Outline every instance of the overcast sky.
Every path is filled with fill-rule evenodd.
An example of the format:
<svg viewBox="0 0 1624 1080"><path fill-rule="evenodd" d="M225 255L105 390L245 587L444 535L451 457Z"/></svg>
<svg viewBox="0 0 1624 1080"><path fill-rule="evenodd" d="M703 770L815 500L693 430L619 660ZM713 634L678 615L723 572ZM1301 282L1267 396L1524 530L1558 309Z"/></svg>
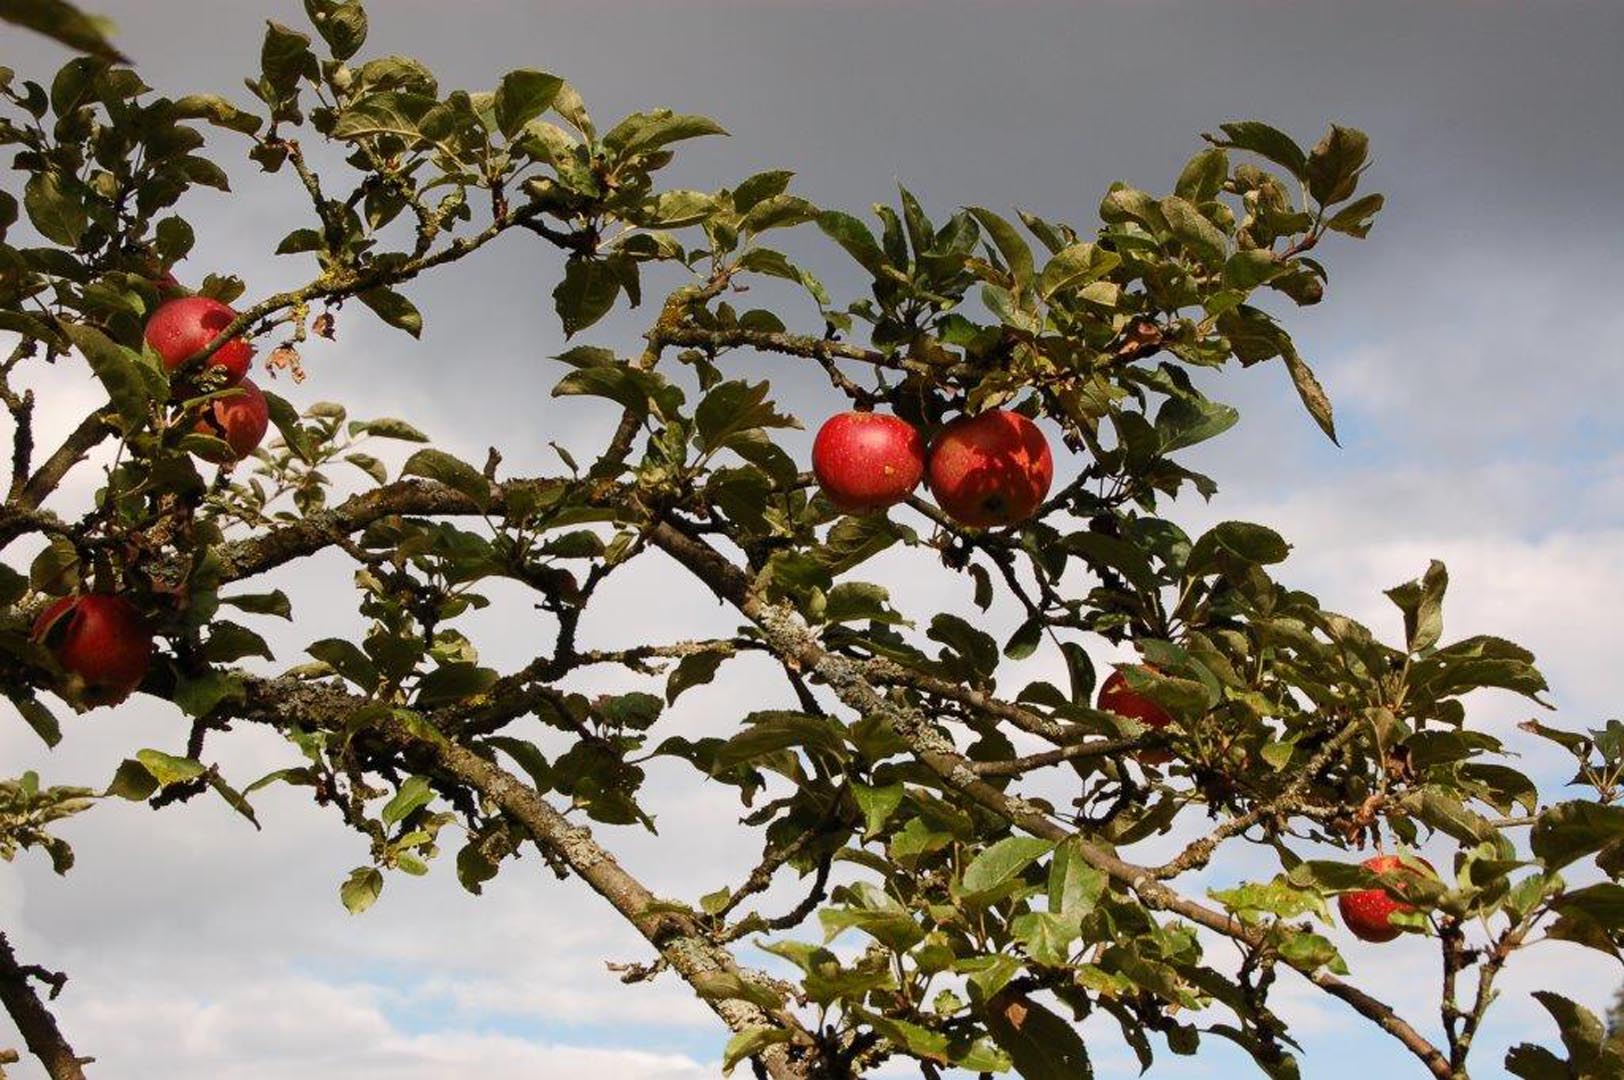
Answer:
<svg viewBox="0 0 1624 1080"><path fill-rule="evenodd" d="M1624 219L1621 214L1624 6L1609 2L993 2L734 0L553 2L375 1L368 52L419 55L449 87L488 88L507 68L544 67L574 81L600 121L659 104L715 116L734 136L690 145L673 171L684 186L716 187L771 166L796 170L798 190L820 204L860 212L906 183L939 218L963 203L1023 208L1088 229L1112 180L1164 192L1204 132L1229 119L1262 118L1311 143L1331 119L1369 131L1375 162L1364 184L1389 200L1369 241L1329 240L1327 302L1287 317L1336 403L1344 448L1331 447L1306 418L1278 365L1225 373L1210 391L1242 409L1242 424L1200 457L1223 489L1215 503L1176 511L1192 531L1222 517L1268 522L1297 544L1283 576L1335 607L1397 632L1380 592L1442 557L1452 570L1448 633L1500 632L1536 650L1568 727L1623 713L1624 667L1615 659L1624 601L1624 439L1615 413L1624 394ZM0 869L0 921L25 957L71 973L59 1012L76 1047L100 1058L92 1076L144 1080L422 1080L449 1075L685 1080L716 1076L721 1031L675 982L623 989L602 962L647 958L638 940L580 887L554 882L533 857L508 868L479 901L464 895L445 864L424 880L391 877L378 906L356 919L338 905L337 883L366 857L365 843L292 791L258 798L264 833L206 801L156 814L139 805L103 805L67 828L81 862L65 882L32 856ZM276 388L300 404L336 398L360 415L404 415L466 457L499 443L515 471L552 467L548 439L592 452L611 413L548 399L561 342L549 301L559 259L539 243L505 242L409 291L428 321L421 344L346 311L337 344L308 350L309 382ZM257 60L263 18L304 25L295 0L105 0L122 46L159 90L234 95ZM631 830L599 832L657 892L691 899L736 877L753 853L726 792L697 791L684 772L655 770L650 786L664 841ZM303 278L308 262L268 254L308 209L292 181L233 161L234 196L202 195L187 208L200 240L180 277L237 272L255 299ZM48 754L19 722L0 723L0 772L38 768L48 781L101 783L134 746L179 749L186 728L174 710L149 701L69 720L63 746ZM701 591L652 556L612 585L584 629L591 645L693 637L732 626ZM1591 954L1540 947L1519 958L1474 1057L1481 1075L1496 1075L1507 1043L1554 1036L1526 991L1549 985L1602 1009L1618 977ZM1414 1074L1397 1044L1299 980L1281 982L1314 1078ZM285 665L311 640L356 626L344 561L325 557L283 581L298 609L297 627L264 626ZM1436 953L1420 940L1368 948L1337 934L1355 974L1434 1030ZM768 670L741 662L736 676L686 696L671 730L714 733L781 691ZM922 560L890 555L866 577L887 581L905 611L970 610L968 590ZM511 668L545 632L523 600L507 595L474 623L487 660ZM293 758L278 738L243 731L211 747L227 776L244 782ZM1558 798L1559 764L1512 731L1527 705L1484 697L1472 723L1506 734ZM808 426L839 404L814 374L780 362L765 367ZM67 425L99 401L92 383L66 370L41 387L48 417ZM60 54L38 39L6 28L0 61L47 82ZM1250 1067L1211 1042L1198 1060L1161 1058L1151 1076L1234 1077ZM862 286L815 233L794 244L840 296L856 297ZM1100 1076L1138 1073L1112 1030L1088 1029ZM589 339L629 351L649 311L613 315ZM1258 864L1218 862L1197 885L1224 885ZM215 160L240 157L242 142L221 136Z"/></svg>

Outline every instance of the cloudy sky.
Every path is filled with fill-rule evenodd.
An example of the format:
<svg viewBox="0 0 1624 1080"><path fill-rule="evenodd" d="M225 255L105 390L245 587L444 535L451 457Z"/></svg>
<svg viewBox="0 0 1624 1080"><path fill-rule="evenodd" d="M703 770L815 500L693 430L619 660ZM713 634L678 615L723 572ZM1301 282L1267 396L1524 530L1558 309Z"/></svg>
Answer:
<svg viewBox="0 0 1624 1080"><path fill-rule="evenodd" d="M674 171L685 186L716 187L767 167L793 168L808 198L858 212L907 183L939 217L966 203L1025 208L1086 227L1112 180L1164 191L1206 131L1231 118L1263 118L1311 143L1329 119L1368 130L1376 160L1365 184L1389 200L1371 240L1327 244L1331 284L1326 304L1290 315L1290 325L1337 403L1343 448L1321 439L1275 365L1227 374L1211 391L1242 409L1242 423L1201 459L1224 489L1214 504L1178 508L1192 530L1224 517L1271 523L1297 544L1284 575L1334 607L1393 629L1380 591L1442 557L1452 570L1448 633L1502 632L1538 652L1567 726L1624 714L1624 667L1614 657L1624 601L1624 435L1614 413L1624 394L1624 219L1621 214L1624 7L1611 3L1408 2L813 0L378 0L368 52L420 55L448 86L486 88L507 68L545 67L574 81L600 120L660 104L716 116L734 136L693 145ZM425 880L393 878L372 912L346 916L335 890L366 846L293 791L259 798L264 833L205 801L157 815L141 805L103 805L67 829L81 862L65 882L32 857L0 868L0 922L25 956L72 974L59 1012L76 1047L100 1059L93 1076L154 1080L416 1080L451 1075L676 1080L714 1076L722 1038L712 1018L672 982L622 989L602 962L646 958L638 941L591 898L525 859L473 900L443 867ZM347 314L337 344L308 352L309 382L277 389L301 404L335 398L360 415L404 415L466 457L499 443L514 471L551 467L549 439L589 452L602 440L609 412L548 399L561 339L550 309L558 259L539 245L512 241L410 292L428 319L422 343ZM303 23L294 0L103 0L147 80L165 92L235 93L257 61L262 19ZM656 892L690 898L718 887L752 860L726 793L697 792L682 773L656 771L650 785L664 840L625 830L603 837ZM202 196L188 209L200 240L181 277L235 271L256 298L298 280L306 264L268 254L306 208L290 180L236 164L233 197ZM48 754L18 722L0 723L3 773L37 767L48 781L100 783L135 745L178 749L186 730L174 710L147 702L70 720L64 745ZM652 557L616 583L585 628L594 645L677 639L729 627L702 593ZM1618 978L1591 955L1537 947L1516 966L1475 1060L1491 1076L1508 1042L1553 1036L1526 991L1548 985L1603 1008ZM1415 1073L1397 1045L1299 981L1282 991L1316 1078ZM286 664L311 640L355 627L343 561L323 558L284 582L298 609L298 627L265 627ZM1435 954L1420 941L1375 948L1340 939L1355 973L1432 1030ZM768 671L741 663L736 677L685 697L672 730L714 732L779 690ZM898 557L878 568L905 610L969 609L968 592L921 561ZM474 625L488 660L510 667L546 632L522 601L507 595ZM279 739L244 731L212 748L228 776L244 781L291 760ZM40 386L49 416L67 424L98 402L92 383L66 370ZM791 409L811 421L837 404L807 371L768 364ZM8 28L0 60L40 79L60 60L52 47ZM1158 1060L1152 1076L1234 1076L1246 1068L1221 1047L1197 1060ZM797 248L840 295L860 288L829 247L808 236ZM1089 1029L1100 1076L1138 1072L1111 1031ZM1528 714L1525 704L1485 697L1472 722L1504 734ZM591 339L629 349L647 312L606 319ZM1560 764L1519 737L1526 764L1557 794ZM1233 881L1244 865L1217 863L1197 886ZM241 154L225 135L216 160Z"/></svg>

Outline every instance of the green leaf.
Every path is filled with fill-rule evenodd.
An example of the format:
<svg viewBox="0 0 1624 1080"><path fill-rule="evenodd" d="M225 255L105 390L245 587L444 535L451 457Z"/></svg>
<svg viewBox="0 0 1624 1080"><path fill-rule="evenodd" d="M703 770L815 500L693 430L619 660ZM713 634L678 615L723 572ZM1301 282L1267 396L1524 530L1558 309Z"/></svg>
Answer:
<svg viewBox="0 0 1624 1080"><path fill-rule="evenodd" d="M1096 683L1096 675L1092 662L1085 649L1075 642L1063 642L1060 648L1066 661L1071 699L1074 704L1085 705L1092 699L1093 690Z"/></svg>
<svg viewBox="0 0 1624 1080"><path fill-rule="evenodd" d="M7 607L14 604L25 595L29 586L27 577L8 566L0 563L0 608Z"/></svg>
<svg viewBox="0 0 1624 1080"><path fill-rule="evenodd" d="M315 658L327 664L363 691L371 691L378 684L379 674L371 659L355 644L344 639L331 638L318 641L309 646L306 651Z"/></svg>
<svg viewBox="0 0 1624 1080"><path fill-rule="evenodd" d="M836 242L874 277L883 277L887 261L869 229L858 219L842 211L828 210L818 216L817 222L819 229Z"/></svg>
<svg viewBox="0 0 1624 1080"><path fill-rule="evenodd" d="M1335 430L1332 405L1323 388L1310 368L1293 349L1287 347L1282 354L1295 387L1302 401L1315 421L1334 444L1340 445Z"/></svg>
<svg viewBox="0 0 1624 1080"><path fill-rule="evenodd" d="M1071 943L1077 940L1081 933L1080 920L1074 917L1065 917L1049 912L1029 912L1017 916L1010 924L1011 933L1021 942L1028 955L1040 963L1055 966L1065 966L1068 962ZM984 987L985 995L995 992L999 987Z"/></svg>
<svg viewBox="0 0 1624 1080"><path fill-rule="evenodd" d="M1407 582L1384 592L1403 613L1408 651L1418 653L1432 647L1441 639L1443 627L1442 602L1448 583L1448 575L1444 564L1433 559L1421 581Z"/></svg>
<svg viewBox="0 0 1624 1080"><path fill-rule="evenodd" d="M552 396L586 395L604 397L616 402L640 417L648 414L651 409L663 417L673 416L683 403L681 389L666 382L660 375L617 363L602 366L585 367L565 377L553 389Z"/></svg>
<svg viewBox="0 0 1624 1080"><path fill-rule="evenodd" d="M1362 239L1368 235L1373 224L1373 217L1383 208L1385 201L1384 196L1380 194L1371 194L1352 201L1327 221L1326 225L1329 229Z"/></svg>
<svg viewBox="0 0 1624 1080"><path fill-rule="evenodd" d="M1532 994L1557 1022L1562 1041L1570 1056L1570 1066L1574 1075L1581 1077L1605 1075L1596 1070L1603 1051L1603 1042L1608 1034L1599 1019L1589 1010L1573 1001L1551 991L1536 991Z"/></svg>
<svg viewBox="0 0 1624 1080"><path fill-rule="evenodd" d="M990 998L1001 990L1020 972L1022 964L1016 957L1002 953L989 956L982 956L960 961L954 965L955 970L968 974L968 981L979 990L982 998Z"/></svg>
<svg viewBox="0 0 1624 1080"><path fill-rule="evenodd" d="M74 591L79 587L83 575L78 551L73 542L65 537L55 537L39 553L30 564L29 585L37 591L56 596L65 595Z"/></svg>
<svg viewBox="0 0 1624 1080"><path fill-rule="evenodd" d="M357 452L353 452L344 455L343 460L356 466L373 479L376 483L381 485L387 482L388 476L387 467L378 459L369 455Z"/></svg>
<svg viewBox="0 0 1624 1080"><path fill-rule="evenodd" d="M990 892L1022 872L1032 863L1054 848L1053 842L1031 837L1008 837L991 845L978 854L965 870L962 881L965 893L974 894Z"/></svg>
<svg viewBox="0 0 1624 1080"><path fill-rule="evenodd" d="M48 747L55 747L61 740L61 731L59 723L49 709L35 698L18 696L11 699L14 706L23 718Z"/></svg>
<svg viewBox="0 0 1624 1080"><path fill-rule="evenodd" d="M1248 882L1230 889L1208 891L1210 895L1228 910L1244 918L1253 918L1259 914L1266 914L1282 920L1296 919L1306 914L1326 915L1326 908L1320 893L1311 888L1294 886L1288 878L1277 877L1266 883ZM1296 876L1306 882L1311 876L1317 885L1321 882L1319 867ZM1326 866L1341 866L1346 864L1325 863ZM1352 880L1355 875L1348 875L1348 880Z"/></svg>
<svg viewBox="0 0 1624 1080"><path fill-rule="evenodd" d="M968 662L972 672L990 674L998 665L999 649L995 639L958 616L943 613L934 617L926 636L941 643Z"/></svg>
<svg viewBox="0 0 1624 1080"><path fill-rule="evenodd" d="M1297 178L1304 179L1307 174L1307 156L1289 135L1267 124L1257 121L1240 121L1221 124L1220 128L1228 138L1228 145L1257 154L1286 168Z"/></svg>
<svg viewBox="0 0 1624 1080"><path fill-rule="evenodd" d="M70 48L114 62L125 62L126 58L107 40L113 29L110 20L86 14L68 0L0 0L0 19L44 35Z"/></svg>
<svg viewBox="0 0 1624 1080"><path fill-rule="evenodd" d="M1548 870L1557 870L1624 837L1624 807L1602 805L1597 803L1577 800L1557 804L1544 811L1532 829L1530 844L1534 855L1539 858Z"/></svg>
<svg viewBox="0 0 1624 1080"><path fill-rule="evenodd" d="M901 804L905 791L905 786L899 782L877 787L854 781L851 786L853 797L864 816L865 824L865 836L874 836L880 832L890 817Z"/></svg>
<svg viewBox="0 0 1624 1080"><path fill-rule="evenodd" d="M1249 564L1269 565L1281 562L1289 555L1290 547L1280 535L1267 527L1246 522L1226 521L1216 525L1198 538L1192 547L1187 566L1188 571L1193 574L1211 572L1221 552Z"/></svg>
<svg viewBox="0 0 1624 1080"><path fill-rule="evenodd" d="M201 763L189 757L179 757L151 749L144 749L137 752L136 759L162 788L202 776L206 770Z"/></svg>
<svg viewBox="0 0 1624 1080"><path fill-rule="evenodd" d="M281 589L269 593L259 594L245 594L219 597L220 602L250 613L277 616L291 621L292 617L291 603Z"/></svg>
<svg viewBox="0 0 1624 1080"><path fill-rule="evenodd" d="M1090 1080L1094 1074L1084 1043L1075 1028L1046 1007L1024 996L993 999L987 1007L986 1023L993 1040L1008 1053L1016 1071L1025 1080Z"/></svg>
<svg viewBox="0 0 1624 1080"><path fill-rule="evenodd" d="M1214 147L1197 153L1187 162L1176 183L1174 193L1179 197L1197 205L1212 200L1219 194L1228 175L1228 154L1221 148Z"/></svg>
<svg viewBox="0 0 1624 1080"><path fill-rule="evenodd" d="M781 1027L753 1026L740 1031L731 1038L725 1046L722 1065L724 1076L730 1076L736 1065L741 1061L757 1054L769 1047L789 1041L791 1034L787 1029Z"/></svg>
<svg viewBox="0 0 1624 1080"><path fill-rule="evenodd" d="M1154 425L1160 437L1162 454L1170 454L1215 437L1230 429L1239 419L1238 410L1228 405L1204 399L1180 396L1169 398L1157 413Z"/></svg>
<svg viewBox="0 0 1624 1080"><path fill-rule="evenodd" d="M204 657L211 662L230 663L247 656L258 656L268 660L275 659L269 646L259 634L247 628L223 619L216 619L209 623L209 637L204 648Z"/></svg>
<svg viewBox="0 0 1624 1080"><path fill-rule="evenodd" d="M177 119L203 119L216 126L248 135L255 135L263 121L259 116L241 109L221 96L210 94L186 95L175 102L174 108Z"/></svg>
<svg viewBox="0 0 1624 1080"><path fill-rule="evenodd" d="M837 890L836 897L844 896L849 902L847 906L821 909L818 914L827 943L849 928L856 928L890 948L899 951L910 949L925 937L925 932L903 906L870 882L860 882L855 885Z"/></svg>
<svg viewBox="0 0 1624 1080"><path fill-rule="evenodd" d="M699 191L683 189L662 192L654 200L651 208L640 208L639 213L647 216L637 218L638 225L670 229L696 224L707 219L717 211L717 203L713 196Z"/></svg>
<svg viewBox="0 0 1624 1080"><path fill-rule="evenodd" d="M554 291L555 308L568 338L596 323L611 310L621 287L621 279L603 259L573 258L567 262L564 276Z"/></svg>
<svg viewBox="0 0 1624 1080"><path fill-rule="evenodd" d="M968 211L987 231L1012 274L1018 291L1023 291L1033 283L1035 271L1033 256L1029 246L1012 224L998 214L981 207L968 207Z"/></svg>
<svg viewBox="0 0 1624 1080"><path fill-rule="evenodd" d="M673 142L709 135L727 135L726 131L712 119L703 116L678 114L663 109L648 113L633 113L605 134L602 141L605 148L623 158L650 152Z"/></svg>
<svg viewBox="0 0 1624 1080"><path fill-rule="evenodd" d="M716 752L714 772L720 773L736 765L755 762L784 750L800 748L842 761L849 755L841 737L828 720L799 713L779 711L764 711L751 714L745 718L745 729L732 737Z"/></svg>
<svg viewBox="0 0 1624 1080"><path fill-rule="evenodd" d="M740 222L739 229L744 232L759 233L773 229L793 226L816 220L820 217L820 210L807 199L785 193L768 197L755 204Z"/></svg>
<svg viewBox="0 0 1624 1080"><path fill-rule="evenodd" d="M1177 196L1170 196L1160 201L1159 207L1173 235L1189 253L1210 267L1224 263L1227 249L1227 239L1222 231L1204 216L1196 206Z"/></svg>
<svg viewBox="0 0 1624 1080"><path fill-rule="evenodd" d="M149 770L140 762L134 759L125 759L118 768L105 793L109 797L114 796L133 801L143 801L157 791L159 785Z"/></svg>
<svg viewBox="0 0 1624 1080"><path fill-rule="evenodd" d="M297 410L283 398L273 392L261 389L267 405L271 422L277 429L287 447L302 461L308 464L314 464L314 452L309 435L302 426Z"/></svg>
<svg viewBox="0 0 1624 1080"><path fill-rule="evenodd" d="M686 690L696 686L710 683L726 655L715 650L690 654L682 658L667 680L666 697L668 704L673 703Z"/></svg>
<svg viewBox="0 0 1624 1080"><path fill-rule="evenodd" d="M383 876L375 867L359 867L352 872L340 887L340 899L350 914L359 914L365 911L377 900L383 886Z"/></svg>
<svg viewBox="0 0 1624 1080"><path fill-rule="evenodd" d="M371 309L388 325L405 331L415 338L420 338L422 330L422 317L415 305L402 294L394 290L380 287L356 294L356 298Z"/></svg>
<svg viewBox="0 0 1624 1080"><path fill-rule="evenodd" d="M85 357L95 375L107 391L112 403L127 426L133 428L141 426L146 420L151 400L147 380L134 353L113 341L99 330L84 324L64 321L59 324L73 344Z"/></svg>
<svg viewBox="0 0 1624 1080"><path fill-rule="evenodd" d="M350 435L363 434L372 437L422 443L429 442L428 436L414 426L402 420L387 417L364 421L352 421L349 425Z"/></svg>
<svg viewBox="0 0 1624 1080"><path fill-rule="evenodd" d="M76 247L89 222L88 213L80 201L63 189L60 177L53 171L36 172L25 185L23 204L30 220L44 237L65 247Z"/></svg>
<svg viewBox="0 0 1624 1080"><path fill-rule="evenodd" d="M257 830L261 828L254 810L243 794L234 789L216 774L211 773L208 778L209 785L231 808L250 822Z"/></svg>
<svg viewBox="0 0 1624 1080"><path fill-rule="evenodd" d="M419 680L414 704L416 708L429 709L461 702L487 691L496 683L498 676L494 670L471 663L448 663L426 674Z"/></svg>
<svg viewBox="0 0 1624 1080"><path fill-rule="evenodd" d="M1364 132L1333 124L1310 153L1306 169L1310 194L1324 206L1350 198L1356 187L1359 173L1365 164L1368 153L1368 138Z"/></svg>
<svg viewBox="0 0 1624 1080"><path fill-rule="evenodd" d="M302 77L315 82L320 76L318 61L310 47L310 38L306 35L274 22L268 22L266 35L261 49L261 65L266 78L273 88L284 94L290 93Z"/></svg>
<svg viewBox="0 0 1624 1080"><path fill-rule="evenodd" d="M1061 290L1079 288L1103 278L1120 264L1121 256L1090 243L1079 243L1067 247L1054 255L1045 266L1038 279L1038 293L1046 301Z"/></svg>
<svg viewBox="0 0 1624 1080"><path fill-rule="evenodd" d="M731 438L741 432L765 427L778 428L800 428L799 422L792 417L778 413L767 397L771 385L764 380L754 385L741 381L729 381L718 384L708 392L695 411L698 444L703 451L712 452L726 444Z"/></svg>
<svg viewBox="0 0 1624 1080"><path fill-rule="evenodd" d="M1287 271L1288 267L1281 263L1274 252L1265 248L1237 251L1226 260L1223 272L1223 282L1226 288L1247 291L1267 282Z"/></svg>
<svg viewBox="0 0 1624 1080"><path fill-rule="evenodd" d="M1315 933L1286 931L1283 936L1279 947L1281 956L1300 971L1311 972L1323 967L1339 974L1346 974L1348 969L1345 962L1336 948L1326 937Z"/></svg>
<svg viewBox="0 0 1624 1080"><path fill-rule="evenodd" d="M337 60L346 60L353 56L365 42L368 28L367 16L360 0L305 0L306 12Z"/></svg>
<svg viewBox="0 0 1624 1080"><path fill-rule="evenodd" d="M334 125L333 138L341 140L353 140L369 136L388 135L399 137L409 145L416 146L424 139L419 125L430 111L438 106L437 98L424 93L401 90L391 90L369 94L353 101L342 111Z"/></svg>
<svg viewBox="0 0 1624 1080"><path fill-rule="evenodd" d="M510 140L531 120L539 116L552 105L563 85L562 78L540 71L520 68L503 76L495 93L494 110L499 130Z"/></svg>
<svg viewBox="0 0 1624 1080"><path fill-rule="evenodd" d="M439 482L468 497L481 510L488 509L492 493L490 483L480 471L450 454L433 448L426 448L413 453L402 467L401 476L419 476Z"/></svg>
<svg viewBox="0 0 1624 1080"><path fill-rule="evenodd" d="M1057 846L1051 864L1048 885L1048 909L1050 913L1074 919L1091 911L1103 895L1107 882L1107 876L1087 863L1078 850L1081 842L1075 838L1068 838Z"/></svg>
<svg viewBox="0 0 1624 1080"><path fill-rule="evenodd" d="M1574 1073L1570 1071L1566 1062L1544 1047L1524 1042L1508 1050L1504 1062L1507 1072L1524 1080L1574 1080Z"/></svg>
<svg viewBox="0 0 1624 1080"><path fill-rule="evenodd" d="M286 783L292 786L315 786L315 775L311 769L302 767L275 770L256 780L243 789L243 795L248 795L279 782Z"/></svg>
<svg viewBox="0 0 1624 1080"><path fill-rule="evenodd" d="M173 697L174 702L188 716L203 717L208 715L223 702L230 701L242 702L246 697L246 687L240 676L224 671L209 669L195 677L178 677Z"/></svg>
<svg viewBox="0 0 1624 1080"><path fill-rule="evenodd" d="M639 690L616 695L600 697L593 702L593 708L607 727L645 731L654 724L663 708L662 698Z"/></svg>
<svg viewBox="0 0 1624 1080"><path fill-rule="evenodd" d="M713 1001L741 1000L750 1002L764 1009L773 1010L781 1008L783 1004L782 997L774 988L745 978L736 972L718 970L702 971L692 982L696 993L703 999Z"/></svg>
<svg viewBox="0 0 1624 1080"><path fill-rule="evenodd" d="M490 736L484 741L506 753L530 776L537 790L544 793L552 788L552 769L544 754L533 744L516 738L505 736Z"/></svg>
<svg viewBox="0 0 1624 1080"><path fill-rule="evenodd" d="M1044 622L1037 618L1029 618L1020 625L1007 641L1003 649L1003 654L1010 659L1017 660L1025 659L1035 653L1042 640Z"/></svg>
<svg viewBox="0 0 1624 1080"><path fill-rule="evenodd" d="M403 820L432 801L434 794L428 779L422 776L412 776L403 783L397 792L382 809L380 817L385 826L391 826Z"/></svg>
<svg viewBox="0 0 1624 1080"><path fill-rule="evenodd" d="M470 841L459 850L456 860L456 868L458 880L465 890L474 895L481 895L483 891L483 884L493 879L498 874L498 866L482 851L478 838Z"/></svg>
<svg viewBox="0 0 1624 1080"><path fill-rule="evenodd" d="M1288 876L1289 883L1299 888L1314 888L1325 894L1334 894L1377 887L1380 876L1356 863L1327 860L1306 860L1293 867Z"/></svg>

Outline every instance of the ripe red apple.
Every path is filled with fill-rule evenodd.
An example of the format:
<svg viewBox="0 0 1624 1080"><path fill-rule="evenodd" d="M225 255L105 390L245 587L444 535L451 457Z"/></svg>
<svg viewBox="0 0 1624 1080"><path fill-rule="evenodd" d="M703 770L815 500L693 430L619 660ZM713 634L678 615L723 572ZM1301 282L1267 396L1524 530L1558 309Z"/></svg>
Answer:
<svg viewBox="0 0 1624 1080"><path fill-rule="evenodd" d="M1397 912L1414 911L1414 906L1394 896L1383 887L1340 894L1338 898L1338 907L1343 921L1354 935L1364 941L1376 943L1391 941L1400 934L1401 929L1391 924L1390 917ZM1395 855L1379 855L1366 860L1360 865L1378 874L1399 871L1418 877L1422 876L1422 871L1404 863ZM1418 859L1431 871L1432 866Z"/></svg>
<svg viewBox="0 0 1624 1080"><path fill-rule="evenodd" d="M931 448L928 471L929 486L939 505L950 516L964 525L987 527L1011 524L1028 518L1039 508L1051 485L1054 471L1053 460L1046 438L1032 421L1015 412L991 410L972 416L961 416L942 429Z"/></svg>
<svg viewBox="0 0 1624 1080"><path fill-rule="evenodd" d="M827 419L815 437L812 454L813 469L824 495L841 511L855 515L880 511L905 499L919 483L925 470L925 446L919 431L905 421L892 415L869 412L848 411Z"/></svg>
<svg viewBox="0 0 1624 1080"><path fill-rule="evenodd" d="M145 340L159 355L166 369L171 371L212 342L238 314L228 305L204 296L185 296L162 303L150 317L145 328ZM220 369L226 385L235 385L243 379L249 368L253 353L252 345L240 338L235 338L222 345L208 360L209 367Z"/></svg>
<svg viewBox="0 0 1624 1080"><path fill-rule="evenodd" d="M1111 673L1103 682L1098 693L1096 707L1136 721L1152 729L1162 729L1172 723L1172 717L1160 704L1131 688L1122 672L1118 670ZM1172 759L1172 754L1163 749L1149 749L1138 753L1138 760L1145 764L1164 764Z"/></svg>
<svg viewBox="0 0 1624 1080"><path fill-rule="evenodd" d="M252 380L244 378L230 394L212 400L204 406L194 430L223 439L231 448L232 456L200 454L204 458L218 464L226 464L241 460L251 455L263 439L269 427L269 412L267 400Z"/></svg>
<svg viewBox="0 0 1624 1080"><path fill-rule="evenodd" d="M109 595L91 594L60 598L47 607L34 622L32 639L45 645L70 677L68 693L89 706L118 704L128 697L144 678L153 652L153 635L139 612L124 598Z"/></svg>

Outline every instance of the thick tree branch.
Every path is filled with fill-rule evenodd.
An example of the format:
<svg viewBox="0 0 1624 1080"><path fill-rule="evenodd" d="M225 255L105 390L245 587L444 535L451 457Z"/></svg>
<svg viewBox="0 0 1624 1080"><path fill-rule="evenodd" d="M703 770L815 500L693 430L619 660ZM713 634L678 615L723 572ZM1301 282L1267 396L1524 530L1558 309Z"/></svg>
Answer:
<svg viewBox="0 0 1624 1080"><path fill-rule="evenodd" d="M535 842L564 863L627 920L735 1032L758 1026L787 1026L800 1045L780 1044L763 1051L760 1057L774 1080L804 1080L811 1075L802 1054L812 1039L786 1012L771 1013L751 1002L717 991L718 975L761 984L761 978L739 967L729 951L709 938L694 918L658 904L657 898L596 841L589 830L566 819L532 787L465 743L445 738L428 738L390 717L371 730L396 749L426 756L444 773L479 792L525 828ZM346 717L364 704L363 699L335 687L287 679L249 679L243 718L283 727L291 723L329 729L342 726Z"/></svg>
<svg viewBox="0 0 1624 1080"><path fill-rule="evenodd" d="M66 1040L52 1015L31 984L30 979L43 979L53 985L52 998L60 989L63 976L53 976L39 968L21 965L4 933L0 933L0 1000L21 1034L29 1050L42 1064L51 1080L85 1080L82 1064L90 1060L79 1057Z"/></svg>
<svg viewBox="0 0 1624 1080"><path fill-rule="evenodd" d="M1225 913L1187 899L1156 879L1152 869L1130 863L1064 828L1028 802L1000 791L977 776L974 767L926 717L875 691L853 661L827 653L795 614L765 602L751 590L748 578L705 542L664 524L654 531L653 541L756 624L775 651L794 660L823 680L844 704L864 715L885 717L917 756L946 785L1030 834L1057 842L1072 839L1084 860L1133 892L1146 907L1174 914L1256 949L1266 947L1266 931L1244 924ZM1434 1075L1447 1080L1454 1075L1447 1058L1389 1006L1321 969L1301 973L1317 986L1344 1001L1393 1036L1422 1061Z"/></svg>

